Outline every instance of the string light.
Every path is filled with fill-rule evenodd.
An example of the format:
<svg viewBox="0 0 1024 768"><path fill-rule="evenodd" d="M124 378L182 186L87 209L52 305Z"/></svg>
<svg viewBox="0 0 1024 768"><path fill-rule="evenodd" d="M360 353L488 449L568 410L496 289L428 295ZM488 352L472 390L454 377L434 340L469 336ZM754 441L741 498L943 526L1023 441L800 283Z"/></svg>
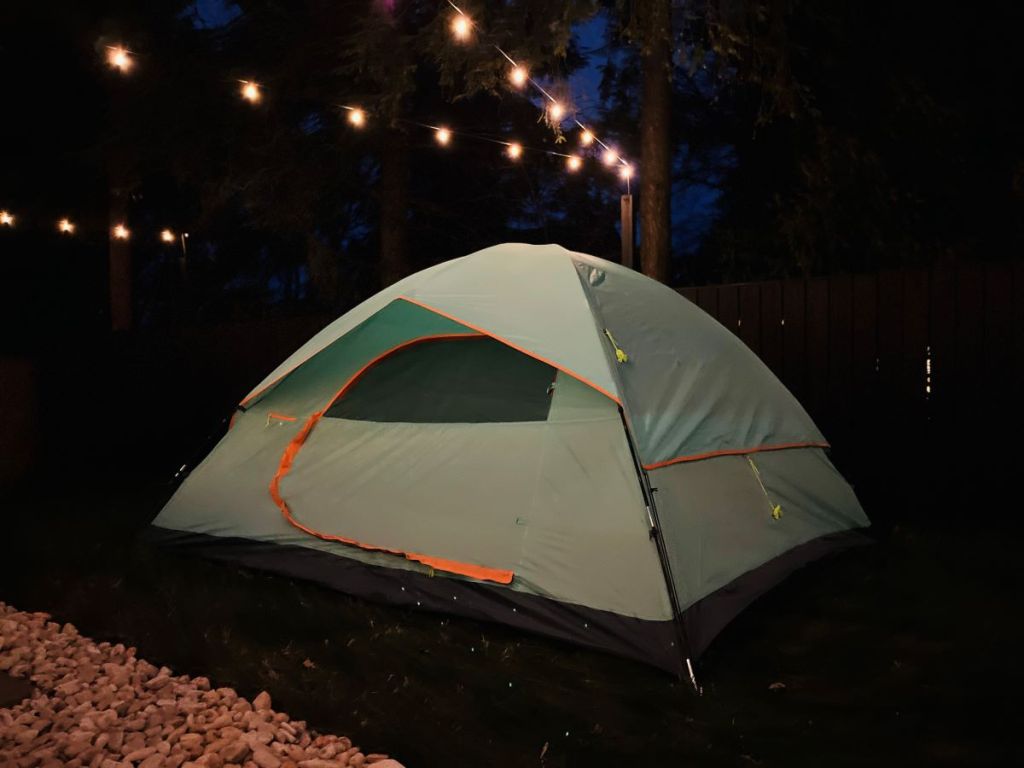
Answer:
<svg viewBox="0 0 1024 768"><path fill-rule="evenodd" d="M595 138L593 133L588 129L584 129L580 135L580 144L583 146L589 146L593 143Z"/></svg>
<svg viewBox="0 0 1024 768"><path fill-rule="evenodd" d="M619 175L623 180L628 181L632 178L633 174L633 169L631 165L627 163L623 163L619 171Z"/></svg>
<svg viewBox="0 0 1024 768"><path fill-rule="evenodd" d="M0 210L0 226L12 227L14 226L15 218L9 211L5 210Z"/></svg>
<svg viewBox="0 0 1024 768"><path fill-rule="evenodd" d="M582 158L577 155L571 155L567 157L566 163L567 167L570 172L575 172L579 170L582 166Z"/></svg>
<svg viewBox="0 0 1024 768"><path fill-rule="evenodd" d="M463 12L459 11L453 18L451 24L451 31L456 40L464 43L470 39L472 32L472 24L470 19Z"/></svg>
<svg viewBox="0 0 1024 768"><path fill-rule="evenodd" d="M123 223L119 223L113 227L112 232L113 238L119 240L128 240L130 237L130 231Z"/></svg>
<svg viewBox="0 0 1024 768"><path fill-rule="evenodd" d="M442 146L446 146L450 143L452 136L451 131L445 127L436 128L435 137L437 142Z"/></svg>
<svg viewBox="0 0 1024 768"><path fill-rule="evenodd" d="M256 83L252 81L240 81L241 85L240 92L243 99L251 103L255 104L260 102L262 98L262 92L260 86Z"/></svg>
<svg viewBox="0 0 1024 768"><path fill-rule="evenodd" d="M69 218L63 218L58 221L57 227L60 233L69 235L75 233L76 226Z"/></svg>
<svg viewBox="0 0 1024 768"><path fill-rule="evenodd" d="M551 120L556 123L561 121L565 115L565 108L559 101L553 101L548 108L548 113Z"/></svg>
<svg viewBox="0 0 1024 768"><path fill-rule="evenodd" d="M613 149L607 148L602 156L602 162L607 166L611 166L619 161L619 156Z"/></svg>
<svg viewBox="0 0 1024 768"><path fill-rule="evenodd" d="M512 142L507 145L506 153L509 158L515 160L519 159L521 157L523 150L522 145L516 142Z"/></svg>
<svg viewBox="0 0 1024 768"><path fill-rule="evenodd" d="M519 88L523 88L529 80L529 75L527 70L524 66L517 64L512 67L509 74L509 78L514 87Z"/></svg>
<svg viewBox="0 0 1024 768"><path fill-rule="evenodd" d="M175 235L173 231L169 229L165 228L159 234L160 241L166 244L170 244L175 242Z"/></svg>
<svg viewBox="0 0 1024 768"><path fill-rule="evenodd" d="M366 115L365 111L359 108L350 108L348 111L348 122L353 126L357 128L361 128L365 126L366 120Z"/></svg>
<svg viewBox="0 0 1024 768"><path fill-rule="evenodd" d="M117 70L123 74L125 74L131 70L134 64L132 57L129 51L121 46L113 46L107 48L107 62L110 67Z"/></svg>

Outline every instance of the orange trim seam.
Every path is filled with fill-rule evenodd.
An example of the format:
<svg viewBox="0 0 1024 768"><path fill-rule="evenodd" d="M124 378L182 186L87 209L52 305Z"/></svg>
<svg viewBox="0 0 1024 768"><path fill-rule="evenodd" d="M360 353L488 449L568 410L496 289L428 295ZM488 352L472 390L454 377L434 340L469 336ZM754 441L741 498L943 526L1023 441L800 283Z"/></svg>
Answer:
<svg viewBox="0 0 1024 768"><path fill-rule="evenodd" d="M795 442L789 443L776 444L757 446L748 448L719 450L679 457L659 462L643 465L644 470L651 470L675 464L696 461L723 456L734 455L743 455L755 453L807 447L830 448L829 442Z"/></svg>
<svg viewBox="0 0 1024 768"><path fill-rule="evenodd" d="M510 347L523 354L535 359L561 371L599 392L612 400L621 406L621 402L619 398L593 382L573 371L557 363L532 352L514 343L483 328L469 323L464 320L440 310L427 304L404 295L396 297L439 315L496 340Z"/></svg>
<svg viewBox="0 0 1024 768"><path fill-rule="evenodd" d="M510 584L514 576L513 571L498 569L372 545L353 539L315 530L296 520L290 508L280 493L280 483L291 469L296 457L315 426L335 402L372 366L401 350L418 343L446 339L477 338L485 334L475 333L459 334L436 334L406 341L386 351L369 362L352 375L323 408L312 415L286 447L282 455L276 472L269 486L270 494L287 522L299 530L323 540L336 542L357 547L361 549L403 556L408 560L422 563L437 570L481 580L505 584Z"/></svg>

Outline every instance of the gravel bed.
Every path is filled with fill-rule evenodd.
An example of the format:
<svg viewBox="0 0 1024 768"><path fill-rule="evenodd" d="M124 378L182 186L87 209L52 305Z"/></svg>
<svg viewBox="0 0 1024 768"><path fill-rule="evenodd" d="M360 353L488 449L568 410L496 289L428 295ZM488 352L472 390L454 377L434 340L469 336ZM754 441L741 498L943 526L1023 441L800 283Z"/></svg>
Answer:
<svg viewBox="0 0 1024 768"><path fill-rule="evenodd" d="M384 754L365 754L346 737L318 733L272 708L271 695L264 691L250 702L230 688L212 688L209 679L176 674L137 658L135 649L121 644L97 643L79 634L74 625L54 623L46 613L22 613L0 601L0 672L32 681L36 693L10 708L0 708L0 768L195 768L356 768L372 765L376 768L403 768Z"/></svg>

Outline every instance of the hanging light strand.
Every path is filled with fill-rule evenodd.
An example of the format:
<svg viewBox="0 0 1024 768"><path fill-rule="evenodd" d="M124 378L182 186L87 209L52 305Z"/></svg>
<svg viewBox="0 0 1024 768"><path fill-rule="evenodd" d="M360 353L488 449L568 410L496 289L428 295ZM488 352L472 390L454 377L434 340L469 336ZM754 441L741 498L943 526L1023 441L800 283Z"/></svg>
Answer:
<svg viewBox="0 0 1024 768"><path fill-rule="evenodd" d="M492 46L511 66L508 78L517 88L521 88L527 84L531 85L547 102L545 109L550 121L557 124L564 120L566 109L565 105L529 74L528 69L509 54L498 44L492 42ZM633 172L628 162L604 142L589 128L576 117L572 117L572 122L580 131L580 144L585 147L595 143L605 151L605 155L611 154L615 159L606 165L621 164L619 176L628 182ZM470 30L477 27L470 17L452 0L447 0L448 4L456 13L455 21L460 21ZM459 39L465 42L465 37Z"/></svg>

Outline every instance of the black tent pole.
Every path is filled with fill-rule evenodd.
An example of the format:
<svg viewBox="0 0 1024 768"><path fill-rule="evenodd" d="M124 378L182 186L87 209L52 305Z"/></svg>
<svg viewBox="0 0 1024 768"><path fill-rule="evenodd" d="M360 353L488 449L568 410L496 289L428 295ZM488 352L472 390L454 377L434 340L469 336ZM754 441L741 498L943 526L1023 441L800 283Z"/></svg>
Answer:
<svg viewBox="0 0 1024 768"><path fill-rule="evenodd" d="M698 684L689 655L690 645L682 618L679 601L663 536L661 530L653 489L646 471L641 464L623 408L619 405L618 410L643 496L650 527L650 536L655 541L664 577L667 585L681 658L691 684L698 695L702 695L702 687Z"/></svg>

